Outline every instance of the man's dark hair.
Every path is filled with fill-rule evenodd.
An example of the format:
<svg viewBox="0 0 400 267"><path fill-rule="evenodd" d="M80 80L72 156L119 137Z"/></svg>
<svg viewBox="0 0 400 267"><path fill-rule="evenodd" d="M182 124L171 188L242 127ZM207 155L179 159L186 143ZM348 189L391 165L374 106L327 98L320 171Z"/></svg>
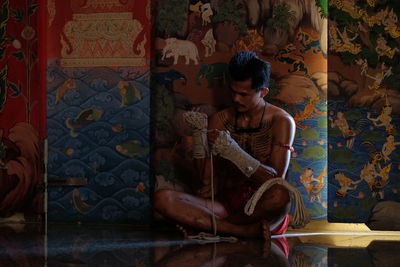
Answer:
<svg viewBox="0 0 400 267"><path fill-rule="evenodd" d="M231 80L236 81L245 81L251 79L252 83L251 88L258 92L263 88L269 86L270 74L270 63L259 58L254 52L248 51L239 52L233 56L229 63L229 72Z"/></svg>

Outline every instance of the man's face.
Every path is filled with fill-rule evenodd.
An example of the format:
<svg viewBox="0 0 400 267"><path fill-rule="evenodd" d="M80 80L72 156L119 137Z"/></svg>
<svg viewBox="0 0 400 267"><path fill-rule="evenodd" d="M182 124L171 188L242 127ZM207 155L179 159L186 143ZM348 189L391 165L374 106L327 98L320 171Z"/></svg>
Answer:
<svg viewBox="0 0 400 267"><path fill-rule="evenodd" d="M263 97L262 91L258 92L251 88L251 79L244 81L235 81L231 82L230 88L232 100L234 107L237 112L245 112L255 107Z"/></svg>

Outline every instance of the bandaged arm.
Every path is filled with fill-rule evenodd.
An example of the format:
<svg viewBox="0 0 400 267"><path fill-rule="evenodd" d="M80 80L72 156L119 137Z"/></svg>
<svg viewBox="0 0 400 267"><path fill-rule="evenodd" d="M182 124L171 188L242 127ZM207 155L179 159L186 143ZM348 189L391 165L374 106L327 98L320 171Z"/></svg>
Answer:
<svg viewBox="0 0 400 267"><path fill-rule="evenodd" d="M192 154L194 159L199 159L206 158L208 155L207 129L208 123L208 119L207 114L193 111L188 111L183 114L185 122L189 125L192 130L193 142L192 150Z"/></svg>
<svg viewBox="0 0 400 267"><path fill-rule="evenodd" d="M213 155L218 155L230 161L238 167L240 171L249 178L258 170L262 163L240 147L236 141L231 137L229 131L219 131L219 135L215 141L213 145L212 150ZM267 168L266 170L268 174L271 178L276 176L276 172L271 168Z"/></svg>
<svg viewBox="0 0 400 267"><path fill-rule="evenodd" d="M277 119L273 121L272 134L272 147L271 156L267 165L260 162L241 148L231 136L226 132L221 132L215 141L216 146L212 145L212 150L213 154L217 154L229 160L233 163L248 177L262 183L269 179L276 177L285 177L290 159L291 146L294 138L295 128L295 124L292 117L286 113L278 114ZM213 120L209 123L212 124Z"/></svg>

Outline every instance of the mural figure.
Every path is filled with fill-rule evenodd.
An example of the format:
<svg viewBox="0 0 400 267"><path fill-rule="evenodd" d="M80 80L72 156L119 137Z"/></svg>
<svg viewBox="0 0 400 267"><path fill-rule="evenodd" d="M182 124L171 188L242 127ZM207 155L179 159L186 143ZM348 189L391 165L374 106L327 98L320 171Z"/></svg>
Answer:
<svg viewBox="0 0 400 267"><path fill-rule="evenodd" d="M321 53L321 51L320 40L316 39L314 39L308 34L300 29L297 35L297 38L295 38L299 41L303 48L299 50L301 51L299 52L306 53L311 50L314 54Z"/></svg>
<svg viewBox="0 0 400 267"><path fill-rule="evenodd" d="M199 15L201 13L200 8L203 4L202 1L198 1L198 2L194 4L190 4L189 7L189 11L190 11Z"/></svg>
<svg viewBox="0 0 400 267"><path fill-rule="evenodd" d="M320 191L324 188L325 184L324 181L324 177L326 177L326 166L323 171L319 174L317 178L316 179L313 175L314 171L312 168L307 168L300 176L300 181L303 185L305 187L306 191L309 196L310 200L310 202L314 202L316 199L320 204L321 202L322 204Z"/></svg>
<svg viewBox="0 0 400 267"><path fill-rule="evenodd" d="M388 9L384 9L386 10L381 10L375 14L371 15L367 14L369 13L364 13L363 17L362 18L365 23L370 27L372 27L375 25L382 25L383 20L387 17L388 13Z"/></svg>
<svg viewBox="0 0 400 267"><path fill-rule="evenodd" d="M395 14L392 8L389 13L387 8L385 11L386 15L382 20L382 23L384 27L384 30L389 33L391 37L395 39L400 37L400 32L398 29L397 22L398 24L398 18L396 14L396 12Z"/></svg>
<svg viewBox="0 0 400 267"><path fill-rule="evenodd" d="M162 52L162 60L165 60L165 58L173 57L174 59L174 63L172 64L177 65L179 56L184 56L185 58L185 64L189 64L191 59L197 66L199 57L198 52L198 50L196 46L193 42L186 40L180 40L176 38L169 38L165 40L166 44L163 49Z"/></svg>
<svg viewBox="0 0 400 267"><path fill-rule="evenodd" d="M356 64L360 66L361 68L361 75L366 75L368 70L368 63L367 59L360 58L360 59L355 60Z"/></svg>
<svg viewBox="0 0 400 267"><path fill-rule="evenodd" d="M317 116L318 115L326 115L326 112L319 111L316 107L319 103L319 98L318 96L313 98L309 97L309 103L305 106L304 110L302 110L295 114L294 119L296 123L296 126L302 129L307 129L311 127L312 126L306 126L299 123L309 118L313 118Z"/></svg>
<svg viewBox="0 0 400 267"><path fill-rule="evenodd" d="M257 52L261 52L264 41L262 37L258 32L257 29L249 29L248 31L247 29L247 34L238 40L236 41L235 46L237 52L244 51L248 50Z"/></svg>
<svg viewBox="0 0 400 267"><path fill-rule="evenodd" d="M202 22L202 26L206 26L207 24L211 23L211 19L210 19L213 14L210 3L207 3L200 6L200 7Z"/></svg>
<svg viewBox="0 0 400 267"><path fill-rule="evenodd" d="M334 176L334 179L339 182L340 188L337 190L336 195L336 196L341 197L346 197L348 193L349 190L354 190L357 188L357 184L358 184L363 180L354 181L341 172L337 172Z"/></svg>
<svg viewBox="0 0 400 267"><path fill-rule="evenodd" d="M375 50L378 54L379 57L386 56L391 59L393 58L396 52L399 52L399 50L397 47L393 48L387 45L387 42L385 38L380 34L378 38L377 39L377 44Z"/></svg>
<svg viewBox="0 0 400 267"><path fill-rule="evenodd" d="M216 79L220 81L222 86L227 81L228 73L227 74L228 69L228 65L226 63L218 62L220 63L206 64L201 65L200 69L196 77L197 85L201 85L200 79L202 78L206 78L208 83L207 87L210 88L214 88L215 83Z"/></svg>
<svg viewBox="0 0 400 267"><path fill-rule="evenodd" d="M386 137L386 142L383 144L381 153L385 162L390 160L389 155L395 150L397 145L400 145L400 142L395 142L395 138L394 135L390 134Z"/></svg>
<svg viewBox="0 0 400 267"><path fill-rule="evenodd" d="M382 95L384 93L379 90L384 79L392 75L392 67L387 67L383 61L381 64L381 71L376 73L374 76L368 74L367 69L368 66L366 60L362 61L361 58L357 63L357 64L361 64L363 70L362 73L365 76L375 81L372 84L368 86L369 89L374 91L375 95L376 94Z"/></svg>
<svg viewBox="0 0 400 267"><path fill-rule="evenodd" d="M301 55L294 54L294 55L291 53L297 50L296 46L293 44L288 44L284 49L280 49L276 56L275 55L275 60L282 63L289 64L293 66L293 69L288 69L288 72L292 73L293 72L303 72L308 75L308 70L305 66L304 61L304 57Z"/></svg>
<svg viewBox="0 0 400 267"><path fill-rule="evenodd" d="M372 7L375 7L376 1L377 0L367 0L368 5Z"/></svg>
<svg viewBox="0 0 400 267"><path fill-rule="evenodd" d="M215 51L216 41L213 35L213 30L211 29L209 29L206 33L204 37L201 41L201 42L204 46L205 50L205 57L211 56Z"/></svg>
<svg viewBox="0 0 400 267"><path fill-rule="evenodd" d="M359 36L358 33L354 33L353 37L351 37L348 35L348 31L346 27L345 26L342 32L341 32L338 28L337 33L341 39L342 43L341 44L336 50L338 52L348 52L353 54L357 54L361 52L361 45L356 43L351 42L354 41Z"/></svg>
<svg viewBox="0 0 400 267"><path fill-rule="evenodd" d="M376 179L375 183L373 187L372 197L376 197L377 193L381 197L379 198L384 199L384 189L387 185L389 181L389 174L392 166L392 162L381 169L379 173L380 179Z"/></svg>
<svg viewBox="0 0 400 267"><path fill-rule="evenodd" d="M367 118L372 122L375 127L385 127L387 134L391 134L395 128L395 126L391 123L392 119L391 112L392 114L392 106L389 104L391 103L386 102L386 104L384 105L380 114L377 118L372 118L370 112L367 113Z"/></svg>
<svg viewBox="0 0 400 267"><path fill-rule="evenodd" d="M350 128L348 123L345 117L343 112L339 111L337 113L337 119L334 120L333 118L329 117L329 119L331 122L331 127L338 127L341 132L343 137L346 141L346 145L348 148L352 148L355 139L354 136L356 135L355 131L354 131Z"/></svg>
<svg viewBox="0 0 400 267"><path fill-rule="evenodd" d="M340 38L339 38L337 26L332 25L330 26L329 27L329 32L328 30L330 45L330 49L333 51L337 51L342 44L342 42Z"/></svg>
<svg viewBox="0 0 400 267"><path fill-rule="evenodd" d="M329 3L330 5L335 6L339 9L340 9L347 13L352 17L356 19L358 19L365 15L365 11L361 9L360 8L360 7L356 5L357 0L340 0L336 1L333 1Z"/></svg>
<svg viewBox="0 0 400 267"><path fill-rule="evenodd" d="M381 154L377 154L377 156L369 161L362 169L360 174L360 178L366 182L371 192L371 195L374 199L378 194L382 200L384 197L384 193L383 188L388 184L389 178L389 173L391 169L392 163L389 164L383 168L381 166L379 162L381 158Z"/></svg>

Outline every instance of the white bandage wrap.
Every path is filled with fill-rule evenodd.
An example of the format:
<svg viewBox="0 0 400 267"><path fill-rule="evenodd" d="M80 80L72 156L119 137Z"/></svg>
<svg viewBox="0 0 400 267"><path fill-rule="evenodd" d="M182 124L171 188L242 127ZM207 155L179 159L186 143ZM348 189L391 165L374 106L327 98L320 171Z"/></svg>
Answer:
<svg viewBox="0 0 400 267"><path fill-rule="evenodd" d="M230 135L229 131L220 131L219 135L214 144L212 148L212 152L214 155L218 155L224 158L229 160L233 163L249 178L257 169L260 165L260 161L259 161L250 155L240 147L234 139Z"/></svg>
<svg viewBox="0 0 400 267"><path fill-rule="evenodd" d="M193 141L192 150L193 158L199 159L204 158L208 155L208 148L207 133L208 119L207 114L193 111L188 111L183 114L184 119L187 124L191 127L192 131Z"/></svg>

